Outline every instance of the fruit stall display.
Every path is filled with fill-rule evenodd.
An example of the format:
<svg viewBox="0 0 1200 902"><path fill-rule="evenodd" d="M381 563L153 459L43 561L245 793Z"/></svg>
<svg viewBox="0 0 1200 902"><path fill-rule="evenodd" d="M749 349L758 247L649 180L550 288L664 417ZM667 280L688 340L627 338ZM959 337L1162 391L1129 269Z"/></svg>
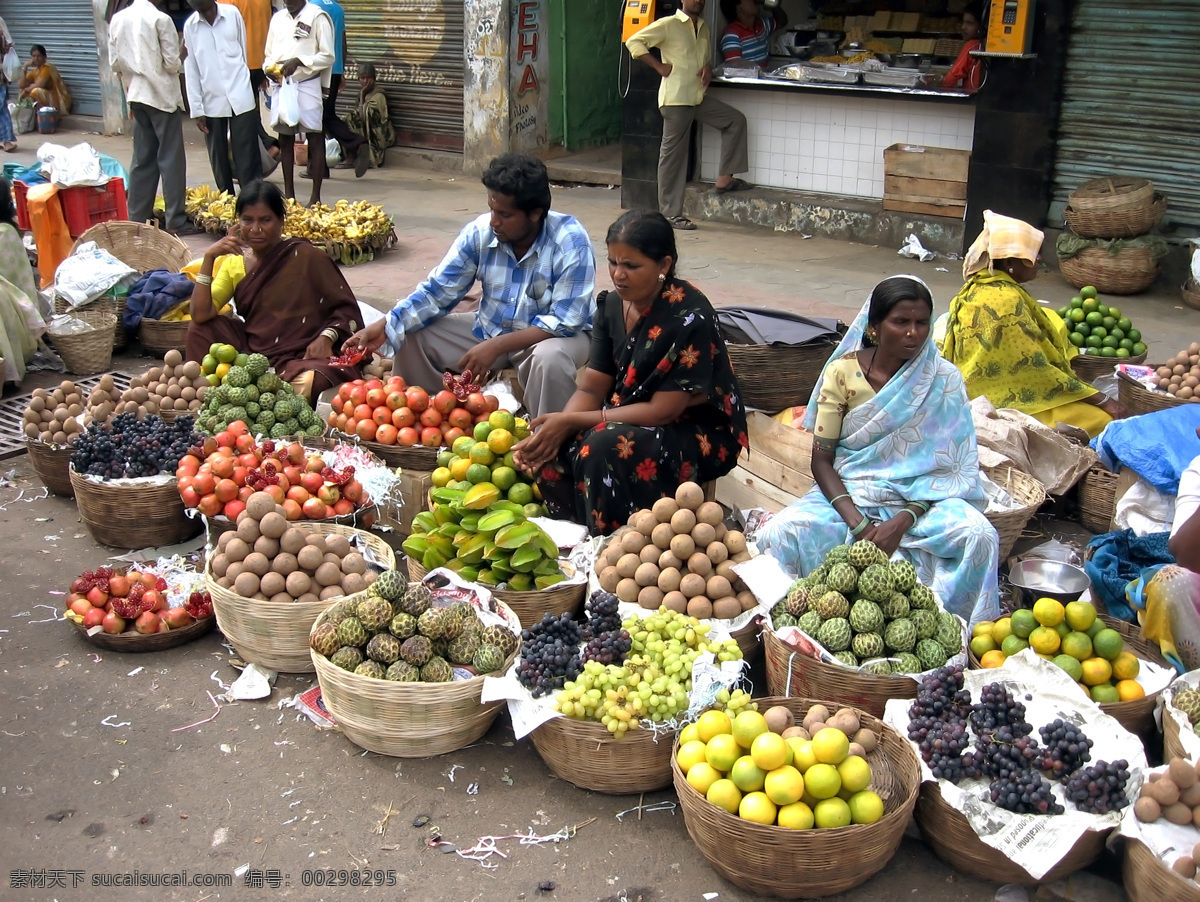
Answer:
<svg viewBox="0 0 1200 902"><path fill-rule="evenodd" d="M212 601L208 593L187 587L172 591L166 579L149 566L140 570L102 567L94 571L85 571L72 582L66 598L65 618L75 624L91 642L105 648L130 652L161 650L183 644L209 631L214 626Z"/></svg>
<svg viewBox="0 0 1200 902"><path fill-rule="evenodd" d="M1190 401L1200 399L1200 343L1193 342L1189 347L1168 360L1161 366L1156 368L1157 388L1181 400Z"/></svg>
<svg viewBox="0 0 1200 902"><path fill-rule="evenodd" d="M1140 362L1145 359L1147 348L1140 332L1120 308L1105 304L1094 286L1086 286L1065 306L1056 311L1068 328L1068 339L1079 349L1080 355L1111 358L1115 360Z"/></svg>
<svg viewBox="0 0 1200 902"><path fill-rule="evenodd" d="M119 413L156 414L172 417L182 413L196 414L203 405L204 396L209 384L201 369L201 364L195 361L185 361L178 350L173 349L166 352L162 365L153 367L140 376L131 379L129 388L122 393L114 411Z"/></svg>
<svg viewBox="0 0 1200 902"><path fill-rule="evenodd" d="M203 406L197 414L197 428L211 435L224 431L234 422L242 421L253 434L275 439L299 435L319 436L324 434L324 428L307 400L296 394L290 383L284 381L270 369L268 359L262 354L239 355L231 345L213 345L201 364L210 388L205 392Z"/></svg>
<svg viewBox="0 0 1200 902"><path fill-rule="evenodd" d="M1125 843L1124 881L1127 894L1133 902L1168 899L1190 902L1200 899L1200 883L1197 879L1200 862L1200 772L1193 762L1177 757L1168 757L1165 765L1147 771L1134 803L1122 822L1121 833Z"/></svg>

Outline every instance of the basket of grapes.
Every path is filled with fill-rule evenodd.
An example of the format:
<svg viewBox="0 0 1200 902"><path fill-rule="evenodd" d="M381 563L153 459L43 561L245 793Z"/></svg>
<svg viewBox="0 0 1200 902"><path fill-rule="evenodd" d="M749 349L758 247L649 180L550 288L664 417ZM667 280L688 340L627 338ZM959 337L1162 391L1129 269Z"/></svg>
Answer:
<svg viewBox="0 0 1200 902"><path fill-rule="evenodd" d="M991 882L1031 885L1058 880L1093 863L1102 854L1107 838L1130 803L1131 774L1147 766L1140 740L1076 691L1070 677L1049 662L1034 658L1017 661L1004 671L965 671L958 664L923 675L916 699L889 702L884 720L906 734L920 757L924 781L914 815L925 841L940 858L966 874Z"/></svg>
<svg viewBox="0 0 1200 902"><path fill-rule="evenodd" d="M597 590L585 605L586 621L579 622L569 615L546 614L541 622L524 631L522 653L516 677L536 697L553 696L555 709L564 716L550 718L531 734L533 744L552 773L579 788L609 794L632 794L660 789L671 784L671 753L680 720L692 704L692 662L707 650L720 661L741 660L741 651L734 640L708 640L709 626L689 616L665 610L621 619L616 595ZM739 690L720 689L714 702L736 712L750 703L750 697Z"/></svg>

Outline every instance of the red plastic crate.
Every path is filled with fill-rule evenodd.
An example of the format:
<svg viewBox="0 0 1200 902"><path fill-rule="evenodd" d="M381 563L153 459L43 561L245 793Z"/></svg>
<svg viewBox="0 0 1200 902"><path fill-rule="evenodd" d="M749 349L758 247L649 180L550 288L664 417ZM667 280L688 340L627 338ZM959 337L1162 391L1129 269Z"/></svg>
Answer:
<svg viewBox="0 0 1200 902"><path fill-rule="evenodd" d="M29 231L31 228L31 223L28 211L26 197L29 186L20 181L13 181L11 185L14 200L16 207L17 222L18 226L21 230Z"/></svg>
<svg viewBox="0 0 1200 902"><path fill-rule="evenodd" d="M128 219L127 199L123 179L114 178L101 187L83 186L60 188L58 193L64 217L71 236L77 238L93 225L107 221Z"/></svg>

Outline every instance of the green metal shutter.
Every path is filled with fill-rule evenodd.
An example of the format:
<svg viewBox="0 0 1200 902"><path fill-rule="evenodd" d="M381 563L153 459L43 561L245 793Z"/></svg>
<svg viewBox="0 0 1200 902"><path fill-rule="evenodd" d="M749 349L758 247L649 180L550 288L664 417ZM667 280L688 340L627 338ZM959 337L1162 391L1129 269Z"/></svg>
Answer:
<svg viewBox="0 0 1200 902"><path fill-rule="evenodd" d="M349 55L345 67L345 85L339 97L339 109L343 115L358 101L357 62L372 62L376 67L378 83L387 96L390 116L397 132L397 145L462 152L463 144L464 0L340 0L345 14Z"/></svg>
<svg viewBox="0 0 1200 902"><path fill-rule="evenodd" d="M4 0L0 5L0 17L4 17L22 61L28 61L30 45L40 44L46 47L48 60L58 68L72 97L72 114L98 116L102 115L97 41L91 0ZM9 98L15 101L17 91L13 85Z"/></svg>
<svg viewBox="0 0 1200 902"><path fill-rule="evenodd" d="M1169 199L1164 225L1185 234L1200 234L1200 191L1197 177L1200 165L1200 63L1200 1L1183 0L1076 0L1073 13L1057 145L1051 224L1060 227L1068 195L1087 179L1112 174L1136 175L1150 179Z"/></svg>

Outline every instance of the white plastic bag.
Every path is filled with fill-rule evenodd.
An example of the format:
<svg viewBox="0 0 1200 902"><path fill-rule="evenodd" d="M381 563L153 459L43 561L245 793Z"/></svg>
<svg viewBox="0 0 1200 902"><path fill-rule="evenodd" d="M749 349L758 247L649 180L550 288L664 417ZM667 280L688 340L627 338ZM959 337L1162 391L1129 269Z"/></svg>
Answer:
<svg viewBox="0 0 1200 902"><path fill-rule="evenodd" d="M285 78L278 88L273 99L271 125L277 126L295 127L300 123L300 115L299 88L291 78Z"/></svg>
<svg viewBox="0 0 1200 902"><path fill-rule="evenodd" d="M43 172L49 180L60 187L85 186L104 186L109 180L109 176L104 173L98 153L93 146L85 142L68 147L47 142L38 147L37 155Z"/></svg>
<svg viewBox="0 0 1200 902"><path fill-rule="evenodd" d="M342 155L341 146L337 140L333 138L329 138L325 140L326 158L326 164L331 167L338 165L342 160Z"/></svg>
<svg viewBox="0 0 1200 902"><path fill-rule="evenodd" d="M21 61L14 47L10 46L3 58L2 64L0 64L5 78L10 82L17 83L21 75Z"/></svg>
<svg viewBox="0 0 1200 902"><path fill-rule="evenodd" d="M61 263L55 275L55 290L73 307L80 307L97 298L118 283L133 284L138 278L137 272L105 250L99 248L95 242L89 241L79 246L72 255Z"/></svg>

